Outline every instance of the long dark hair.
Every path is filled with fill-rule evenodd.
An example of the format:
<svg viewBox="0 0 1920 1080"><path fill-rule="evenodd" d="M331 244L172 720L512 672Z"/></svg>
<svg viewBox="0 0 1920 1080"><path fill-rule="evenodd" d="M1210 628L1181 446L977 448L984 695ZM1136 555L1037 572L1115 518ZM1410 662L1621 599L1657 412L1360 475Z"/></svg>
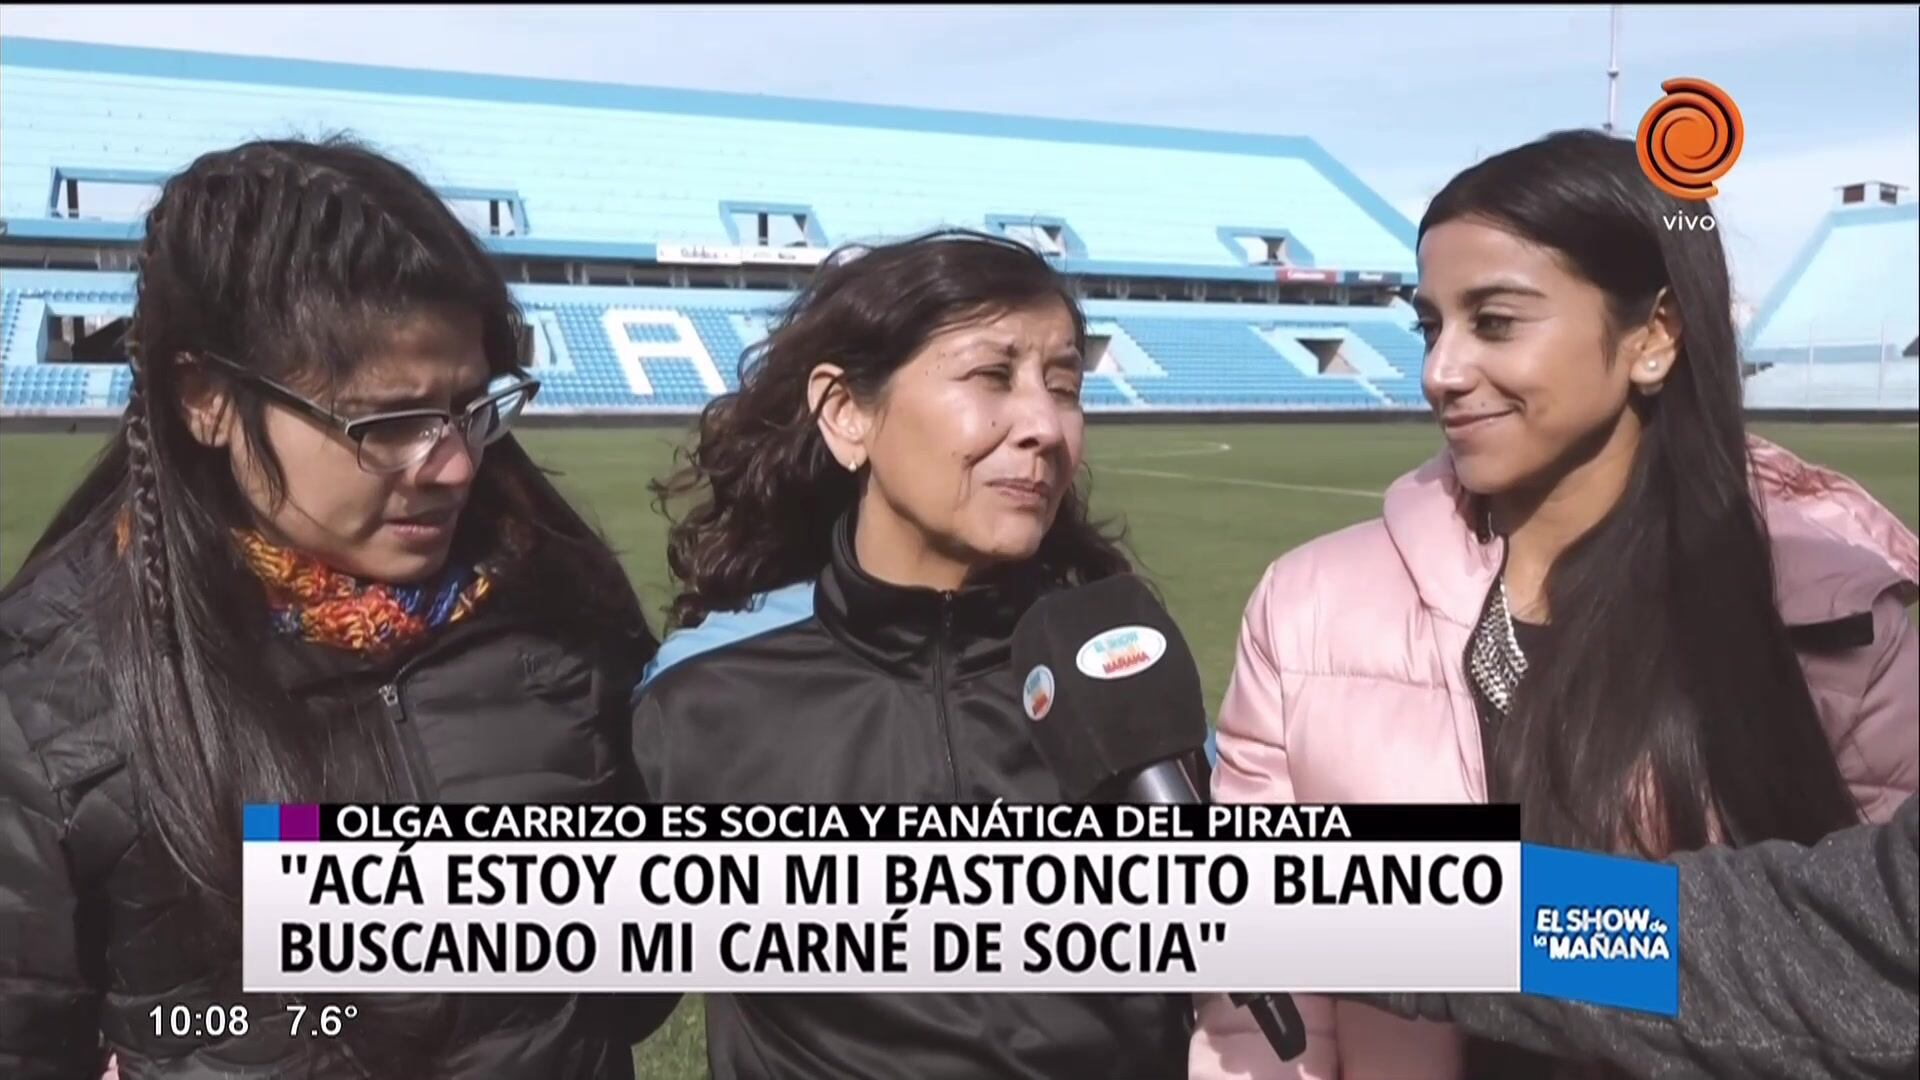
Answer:
<svg viewBox="0 0 1920 1080"><path fill-rule="evenodd" d="M262 141L204 155L168 181L146 221L130 335L132 396L113 439L51 523L7 593L22 589L55 560L97 544L111 565L89 599L108 669L105 673L149 826L207 906L216 935L237 926L242 802L319 802L332 797L386 797L387 791L338 792L329 759L379 742L341 737L348 718L317 718L266 675L261 642L268 615L264 590L237 555L229 531L249 523L228 455L193 439L181 406L181 360L207 350L297 386L339 385L406 317L453 310L478 316L489 369L498 374L519 366L521 319L503 278L478 242L428 186L405 168L343 137L319 142ZM538 585L503 579L499 601L549 613L556 629L650 656L654 641L616 556L510 436L489 447L461 523L461 549L511 517L533 535ZM228 380L236 414L278 497L286 480L264 430L265 401L242 381Z"/></svg>
<svg viewBox="0 0 1920 1080"><path fill-rule="evenodd" d="M712 611L742 608L755 594L816 576L829 560L832 526L859 498L862 479L841 467L830 454L807 401L807 383L814 366L828 360L844 368L844 384L857 401L873 401L893 374L931 337L960 323L1053 302L1064 303L1073 321L1076 344L1085 349L1085 319L1064 278L1036 252L1012 240L966 230L943 230L899 243L837 251L777 318L768 337L742 358L741 389L709 402L674 474L650 485L663 514L675 497L696 496L698 501L670 530L667 561L681 589L671 607L673 625L695 625ZM1091 521L1081 484L1070 489L1032 562L1052 583L1071 584L1125 571L1129 564L1118 539Z"/></svg>
<svg viewBox="0 0 1920 1080"><path fill-rule="evenodd" d="M1711 210L1664 195L1642 174L1632 142L1589 131L1570 130L1489 158L1457 176L1433 199L1420 225L1420 235L1445 222L1476 217L1557 253L1567 267L1606 293L1615 332L1650 319L1662 288L1678 308L1683 333L1677 361L1657 396L1633 396L1644 429L1624 495L1607 516L1558 556L1544 584L1553 626L1550 662L1530 669L1513 703L1490 778L1496 799L1519 802L1529 839L1571 847L1637 850L1651 856L1703 846L1715 818L1735 844L1780 837L1808 843L1858 818L1822 728L1792 642L1775 604L1771 543L1752 488L1743 424L1740 364L1731 310L1728 268L1717 232L1668 229L1662 218Z"/></svg>

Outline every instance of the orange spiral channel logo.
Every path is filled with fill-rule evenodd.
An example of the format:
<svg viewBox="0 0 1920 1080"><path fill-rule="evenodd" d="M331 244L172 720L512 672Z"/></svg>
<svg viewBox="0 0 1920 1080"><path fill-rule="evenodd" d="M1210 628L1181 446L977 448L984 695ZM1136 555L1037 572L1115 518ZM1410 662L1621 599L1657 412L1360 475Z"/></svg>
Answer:
<svg viewBox="0 0 1920 1080"><path fill-rule="evenodd" d="M1676 78L1661 83L1666 95L1654 104L1641 120L1637 136L1637 153L1644 172L1659 189L1680 199L1701 201L1719 194L1714 182L1727 174L1737 161L1743 148L1744 126L1739 109L1725 90L1703 79Z"/></svg>

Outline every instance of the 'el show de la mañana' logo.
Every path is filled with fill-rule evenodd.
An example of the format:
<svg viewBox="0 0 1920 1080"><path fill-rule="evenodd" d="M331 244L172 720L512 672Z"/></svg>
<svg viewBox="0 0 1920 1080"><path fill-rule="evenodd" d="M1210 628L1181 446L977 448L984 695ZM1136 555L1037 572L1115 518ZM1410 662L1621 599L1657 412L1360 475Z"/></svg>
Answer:
<svg viewBox="0 0 1920 1080"><path fill-rule="evenodd" d="M1661 83L1664 94L1642 118L1636 138L1638 157L1643 171L1660 190L1682 200L1703 201L1719 194L1715 183L1732 169L1743 149L1744 127L1740 110L1726 91L1706 80L1695 78L1672 78Z"/></svg>
<svg viewBox="0 0 1920 1080"><path fill-rule="evenodd" d="M1167 647L1166 637L1155 629L1145 626L1125 626L1102 632L1086 642L1076 655L1076 666L1083 674L1096 679L1117 679L1131 676L1149 668L1165 654Z"/></svg>

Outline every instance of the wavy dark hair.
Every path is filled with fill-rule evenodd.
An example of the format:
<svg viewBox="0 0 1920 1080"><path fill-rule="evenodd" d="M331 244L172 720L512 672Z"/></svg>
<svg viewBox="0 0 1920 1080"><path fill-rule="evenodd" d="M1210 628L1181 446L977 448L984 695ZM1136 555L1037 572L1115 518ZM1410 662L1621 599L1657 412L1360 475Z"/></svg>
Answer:
<svg viewBox="0 0 1920 1080"><path fill-rule="evenodd" d="M270 614L263 588L237 554L229 530L251 523L228 453L193 439L181 404L183 360L207 350L293 385L323 392L342 383L408 318L454 312L478 317L488 368L498 375L522 365L522 321L499 269L442 200L412 172L348 138L318 141L259 141L205 155L168 180L145 222L129 341L133 377L131 401L104 452L63 505L6 592L22 590L58 558L94 544L110 563L89 598L108 668L105 674L149 827L205 903L215 931L238 928L241 803L389 797L389 791L338 791L340 775L385 776L386 771L337 768L339 755L382 745L341 730L351 717L315 717L266 675L262 638ZM557 631L650 657L655 641L615 554L509 435L489 447L461 522L455 552L474 552L511 517L532 534L537 555L523 562L539 583L503 577L498 602L546 612ZM284 496L285 476L265 432L266 402L243 381L227 379L235 415L263 464L273 497Z"/></svg>
<svg viewBox="0 0 1920 1080"><path fill-rule="evenodd" d="M675 498L694 497L695 505L671 525L668 565L680 589L671 606L671 625L695 625L713 611L738 610L760 592L812 578L829 562L832 526L859 498L864 478L842 468L829 451L807 400L807 381L816 364L830 360L844 369L843 383L858 402L876 401L893 373L933 336L957 325L1057 301L1067 307L1079 347L1085 349L1085 318L1064 277L1036 252L1012 240L969 230L943 230L900 242L837 250L779 316L766 339L742 356L740 389L709 402L689 443L678 451L679 470L649 485L663 514ZM1130 564L1119 537L1091 521L1082 483L1068 492L1032 563L1049 583L1067 586L1125 571Z"/></svg>
<svg viewBox="0 0 1920 1080"><path fill-rule="evenodd" d="M1737 844L1780 837L1808 843L1858 818L1822 729L1790 635L1776 607L1771 543L1750 477L1727 261L1717 232L1669 229L1662 219L1704 209L1663 194L1643 175L1633 142L1590 131L1566 131L1490 158L1457 175L1432 201L1420 225L1421 236L1446 221L1480 219L1557 253L1565 266L1606 293L1612 341L1650 318L1663 289L1677 307L1682 328L1678 358L1658 395L1632 395L1644 429L1623 498L1605 517L1557 558L1545 582L1557 661L1530 671L1518 692L1496 762L1495 779L1506 799L1520 802L1529 838L1564 846L1612 849L1625 844L1654 857L1707 844L1711 814Z"/></svg>

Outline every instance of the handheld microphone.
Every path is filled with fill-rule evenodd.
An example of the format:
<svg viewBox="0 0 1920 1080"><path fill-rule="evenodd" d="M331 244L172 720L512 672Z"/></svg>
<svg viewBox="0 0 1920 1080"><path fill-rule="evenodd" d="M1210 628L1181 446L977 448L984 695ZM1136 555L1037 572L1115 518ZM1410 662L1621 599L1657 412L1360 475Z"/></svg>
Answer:
<svg viewBox="0 0 1920 1080"><path fill-rule="evenodd" d="M1123 574L1040 598L1019 621L1012 638L1013 669L1024 678L1022 697L1036 745L1069 801L1199 804L1208 801L1204 746L1208 731L1200 679L1195 660L1171 618L1139 577Z"/></svg>
<svg viewBox="0 0 1920 1080"><path fill-rule="evenodd" d="M1035 743L1069 801L1156 804L1202 804L1209 801L1209 771L1204 750L1208 729L1199 672L1191 650L1170 615L1141 578L1127 573L1042 597L1021 619L1011 640L1014 671L1022 677L1022 701ZM1231 994L1234 1005L1250 1008L1273 1049L1283 1062L1299 1056L1307 1046L1304 1024L1289 994Z"/></svg>

